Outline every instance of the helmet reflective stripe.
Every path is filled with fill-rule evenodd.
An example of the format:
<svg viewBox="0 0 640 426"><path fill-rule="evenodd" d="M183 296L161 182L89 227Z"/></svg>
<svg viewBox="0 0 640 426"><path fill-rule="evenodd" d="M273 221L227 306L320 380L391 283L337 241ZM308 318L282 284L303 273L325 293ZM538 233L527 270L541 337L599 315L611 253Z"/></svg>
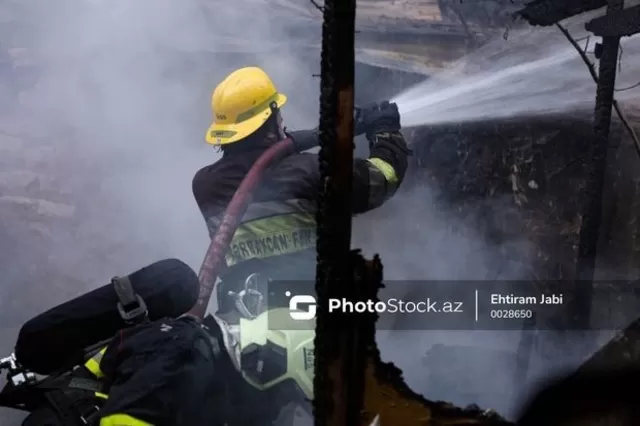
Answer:
<svg viewBox="0 0 640 426"><path fill-rule="evenodd" d="M222 139L229 139L233 137L237 132L233 131L217 130L211 130L209 136L210 139L215 141L215 144L221 144Z"/></svg>
<svg viewBox="0 0 640 426"><path fill-rule="evenodd" d="M285 324L290 321L289 310L285 308L277 308L265 312L254 319L241 319L238 340L238 347L240 354L240 366L243 376L247 382L258 389L265 390L290 380L295 382L306 398L313 399L314 351L315 321L311 320L304 324L301 320L297 324L300 329L294 330L278 330L270 328L269 324ZM287 319L278 320L278 316Z"/></svg>
<svg viewBox="0 0 640 426"><path fill-rule="evenodd" d="M235 123L240 123L245 121L264 111L268 108L277 108L278 93L274 91L273 95L258 105L246 111L239 113L236 118Z"/></svg>

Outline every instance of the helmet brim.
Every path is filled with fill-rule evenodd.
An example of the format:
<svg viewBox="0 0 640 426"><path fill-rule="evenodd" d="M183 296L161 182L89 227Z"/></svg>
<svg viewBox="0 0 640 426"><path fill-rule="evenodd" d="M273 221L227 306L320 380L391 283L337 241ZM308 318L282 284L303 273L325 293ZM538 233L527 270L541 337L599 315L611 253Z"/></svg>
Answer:
<svg viewBox="0 0 640 426"><path fill-rule="evenodd" d="M233 143L243 139L255 132L267 121L272 114L271 108L266 108L264 111L251 118L239 123L229 124L217 124L214 122L208 129L205 138L208 143L214 145L224 145ZM278 92L276 100L277 107L280 108L287 103L287 96Z"/></svg>

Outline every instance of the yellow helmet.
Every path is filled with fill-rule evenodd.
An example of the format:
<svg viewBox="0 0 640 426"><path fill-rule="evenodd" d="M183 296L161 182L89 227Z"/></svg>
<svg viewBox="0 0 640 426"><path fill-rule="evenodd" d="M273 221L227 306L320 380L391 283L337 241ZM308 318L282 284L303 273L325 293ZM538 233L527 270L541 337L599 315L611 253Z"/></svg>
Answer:
<svg viewBox="0 0 640 426"><path fill-rule="evenodd" d="M284 94L278 93L271 79L260 67L246 67L237 70L226 77L216 88L213 93L211 103L214 119L213 124L209 127L206 137L208 143L216 145L222 145L236 142L250 135L260 128L272 114L274 107L280 108L286 103L287 98Z"/></svg>

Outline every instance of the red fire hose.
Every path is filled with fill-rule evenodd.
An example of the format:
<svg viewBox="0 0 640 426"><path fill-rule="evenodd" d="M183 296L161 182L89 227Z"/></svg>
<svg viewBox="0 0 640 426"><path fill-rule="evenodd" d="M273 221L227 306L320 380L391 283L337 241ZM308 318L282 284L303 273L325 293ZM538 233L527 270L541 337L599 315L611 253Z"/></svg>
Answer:
<svg viewBox="0 0 640 426"><path fill-rule="evenodd" d="M220 269L224 265L223 261L225 253L242 218L252 199L253 192L260 183L265 172L271 164L292 153L294 149L293 139L287 138L273 145L262 154L253 165L239 186L226 209L221 223L210 243L199 272L200 290L198 300L188 314L200 319L204 318Z"/></svg>

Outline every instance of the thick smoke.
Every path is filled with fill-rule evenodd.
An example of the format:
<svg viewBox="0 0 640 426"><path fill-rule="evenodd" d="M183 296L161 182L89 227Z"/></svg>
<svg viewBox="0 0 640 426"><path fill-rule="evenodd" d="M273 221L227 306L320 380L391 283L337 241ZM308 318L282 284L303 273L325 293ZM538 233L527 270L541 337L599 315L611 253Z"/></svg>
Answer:
<svg viewBox="0 0 640 426"><path fill-rule="evenodd" d="M380 253L383 262L386 290L382 290L398 297L393 284L406 286L401 280L416 280L408 295L411 300L421 300L425 297L455 301L460 294L429 293L429 280L450 280L454 282L468 282L469 291L473 292L473 281L504 279L524 279L529 264L509 261L504 252L510 251L527 261L531 248L524 238L495 245L485 241L480 215L474 212L464 222L434 197L435 191L424 185L398 194L389 204L355 221L356 247L364 247L367 254ZM494 408L504 414L513 410L513 396L517 393L515 372L495 355L516 354L522 333L513 331L441 331L429 330L429 324L417 325L429 320L416 313L410 318L417 323L398 325L399 330L379 332L378 340L384 360L396 363L403 370L410 386L430 399L451 401L460 405L477 403L486 408ZM469 347L470 351L456 350L457 354L438 352L438 345ZM425 354L432 349L438 359L427 362ZM501 202L496 202L493 207L497 212L501 207ZM492 387L484 386L483 382L493 383ZM442 365L443 356L450 361Z"/></svg>
<svg viewBox="0 0 640 426"><path fill-rule="evenodd" d="M70 1L34 3L15 18L29 22L27 46L44 67L39 83L23 96L22 114L49 139L48 144L71 150L80 164L68 163L69 173L91 173L79 178L97 182L92 192L72 194L88 208L86 238L58 242L60 249L73 245L79 257L89 249L98 250L117 244L120 257L114 264L100 266L100 274L92 264L84 264L86 278L101 280L115 273L123 273L160 257L177 256L198 269L208 242L206 228L191 194L191 178L199 168L216 160L219 154L203 140L211 118L210 103L211 91L226 74L241 66L261 66L272 76L280 90L289 95L289 103L283 112L290 126L312 126L316 121L318 82L313 77L315 63L305 63L285 42L283 25L288 15L279 16L262 2L245 2L241 8L217 2L160 0L132 2L116 1Z"/></svg>
<svg viewBox="0 0 640 426"><path fill-rule="evenodd" d="M497 39L460 60L455 67L414 86L396 98L403 116L403 123L414 125L505 118L517 116L571 112L593 109L596 88L584 63L563 35L555 28L543 29L535 28L511 33L507 40ZM368 255L378 252L383 260L387 290L394 285L394 280L422 280L421 296L430 296L425 280L529 280L533 248L525 236L493 245L486 237L486 221L482 217L480 202L462 221L458 212L447 207L437 197L437 189L424 182L423 186L406 190L380 209L355 220L355 247L364 247ZM586 335L564 336L576 343L575 350L557 357L543 355L550 348L540 347L522 351L531 357L526 372L515 363L521 345L526 345L532 333L515 331L418 331L380 331L379 342L384 360L396 362L404 371L408 384L428 398L448 400L460 405L477 403L484 408L493 408L506 415L513 416L538 381L575 368L589 354L578 346ZM637 36L624 39L618 86L624 88L637 83ZM585 47L586 41L583 24L603 12L598 11L564 23ZM500 223L504 209L513 200L498 200L490 206L492 219ZM616 97L622 101L637 100L638 91L616 92ZM542 74L532 66L534 60L556 62L554 66L547 66ZM552 332L539 332L537 342L551 342L555 338ZM511 79L493 78L519 67L524 69ZM611 336L611 332L600 332L590 335L602 344ZM589 53L593 61L594 37L590 37ZM458 348L442 350L441 345ZM428 351L433 355L427 359L424 355ZM607 277L606 271L600 271L603 278ZM422 321L416 313L415 322Z"/></svg>
<svg viewBox="0 0 640 426"><path fill-rule="evenodd" d="M38 266L47 271L51 282L25 280L24 275L36 258L39 241L17 247L5 239L2 245L12 255L5 270L0 303L5 317L13 321L0 350L8 352L20 323L42 310L160 258L177 256L198 270L208 243L208 233L191 191L191 179L199 168L215 161L220 155L203 140L211 119L210 100L212 90L226 74L242 66L263 66L289 100L282 113L288 126L296 128L317 126L319 80L312 75L319 72L319 52L291 48L286 31L289 22L296 22L297 16L263 1L245 1L240 4L225 2L158 0L24 1L18 6L4 2L0 7L12 23L11 41L2 40L5 47L22 47L41 70L37 83L21 95L19 105L11 104L12 111L2 119L1 131L19 135L11 166L21 164L25 157L17 150L38 147L40 155L60 159L55 169L43 169L35 163L32 167L44 183L48 176L65 177L67 184L51 189L55 192L67 192L75 207L75 225L47 230L46 260ZM310 30L321 24L302 21Z"/></svg>
<svg viewBox="0 0 640 426"><path fill-rule="evenodd" d="M314 127L318 121L318 89L319 51L309 47L320 40L293 38L289 34L319 34L320 21L306 21L287 9L280 9L267 1L213 2L190 0L68 0L46 1L24 0L22 8L13 12L18 31L12 44L26 47L42 67L39 83L24 94L11 120L21 133L35 134L48 151L65 159L54 172L70 177L68 191L79 207L84 221L73 234L62 231L53 234L50 270L75 279L72 283L40 297L44 284L23 282L18 291L22 294L38 294L39 302L11 310L21 321L42 309L104 282L114 275L124 274L162 257L179 257L198 270L208 242L207 230L191 194L191 178L199 168L216 160L219 155L203 141L211 116L209 101L212 89L227 73L241 66L261 65L273 78L278 88L290 98L282 113L288 126L295 129ZM424 189L400 195L383 210L355 220L355 247L364 247L366 254L381 253L388 279L476 279L490 276L502 247L489 247L475 231L468 227L454 235L447 230L456 223L433 201L431 192ZM453 399L458 403L477 402L462 395L460 388L449 391L429 386L421 359L426 349L434 343L460 343L510 349L517 347L518 334L402 332L381 337L383 356L405 368L411 385L431 399ZM19 264L29 265L30 252L23 252L9 275L19 282ZM451 369L452 383L479 379ZM498 371L481 377L490 389ZM465 362L482 367L488 359L469 359ZM6 308L10 294L2 293L1 307ZM526 252L525 242L511 242ZM499 402L496 396L488 401L498 408ZM15 283L6 283L7 288L18 289ZM1 349L8 350L11 346L5 342ZM518 275L517 267L507 273Z"/></svg>

